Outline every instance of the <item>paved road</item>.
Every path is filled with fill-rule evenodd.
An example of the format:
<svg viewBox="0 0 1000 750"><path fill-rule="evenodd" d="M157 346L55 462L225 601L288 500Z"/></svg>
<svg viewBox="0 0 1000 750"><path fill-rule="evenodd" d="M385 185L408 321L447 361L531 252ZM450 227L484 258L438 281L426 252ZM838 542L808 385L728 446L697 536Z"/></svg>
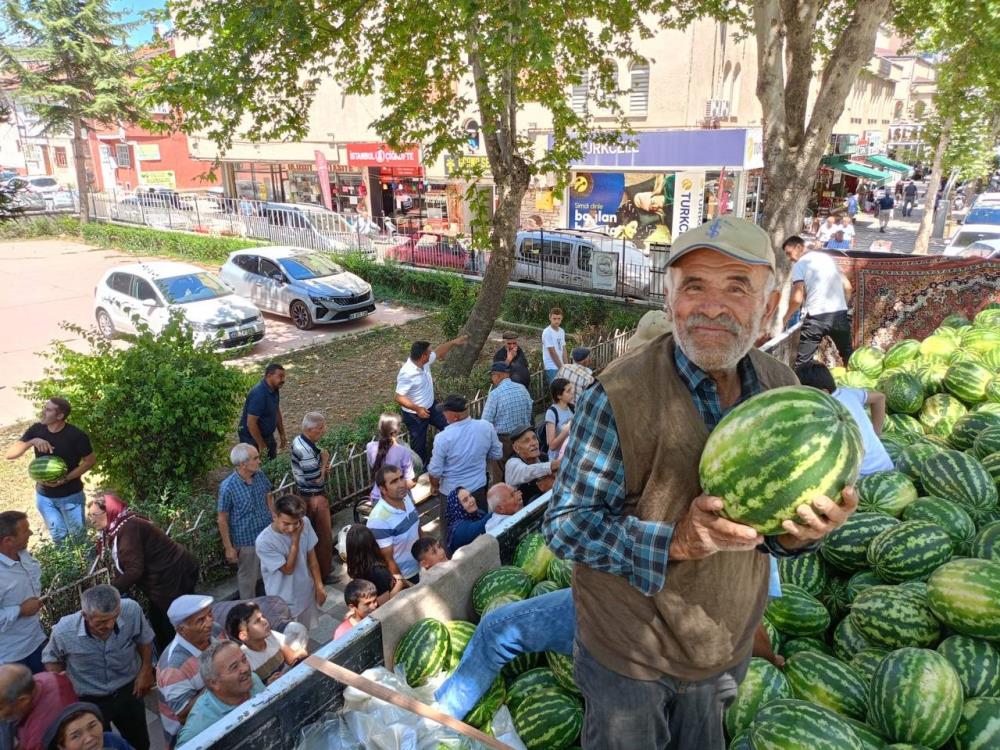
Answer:
<svg viewBox="0 0 1000 750"><path fill-rule="evenodd" d="M16 386L42 376L51 342L57 340L84 348L78 335L59 328L63 321L89 326L93 324L93 298L95 285L104 271L114 266L143 259L106 249L93 249L81 243L53 240L0 242L0 270L4 291L0 298L0 357L3 363L0 379L0 426L35 417L35 408L16 393ZM267 358L381 325L402 323L419 316L417 311L380 303L375 313L361 320L299 332L287 319L266 315L267 334L251 353L250 358Z"/></svg>

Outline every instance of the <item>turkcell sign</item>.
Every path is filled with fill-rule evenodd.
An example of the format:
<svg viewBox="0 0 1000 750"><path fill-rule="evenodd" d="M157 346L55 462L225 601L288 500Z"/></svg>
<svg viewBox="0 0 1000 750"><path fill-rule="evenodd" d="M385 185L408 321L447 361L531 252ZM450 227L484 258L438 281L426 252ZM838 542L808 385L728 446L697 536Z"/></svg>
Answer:
<svg viewBox="0 0 1000 750"><path fill-rule="evenodd" d="M705 172L685 172L676 173L674 185L673 210L671 233L674 238L691 228L701 224L703 217L705 177Z"/></svg>

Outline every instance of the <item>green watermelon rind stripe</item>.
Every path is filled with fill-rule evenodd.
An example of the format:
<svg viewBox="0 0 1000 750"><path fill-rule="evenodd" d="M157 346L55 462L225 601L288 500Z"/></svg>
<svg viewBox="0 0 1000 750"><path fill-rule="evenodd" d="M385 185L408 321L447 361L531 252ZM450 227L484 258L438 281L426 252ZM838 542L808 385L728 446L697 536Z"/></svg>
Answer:
<svg viewBox="0 0 1000 750"><path fill-rule="evenodd" d="M515 727L521 740L531 750L541 750L545 748L560 750L566 747L576 739L582 727L583 711L579 701L561 691L541 690L533 694L530 701L523 703L513 717Z"/></svg>
<svg viewBox="0 0 1000 750"><path fill-rule="evenodd" d="M1000 696L1000 654L991 644L984 640L962 635L952 635L938 645L937 651L947 659L955 669L962 683L966 700L977 697Z"/></svg>
<svg viewBox="0 0 1000 750"><path fill-rule="evenodd" d="M825 707L855 719L863 719L866 712L866 685L849 665L832 656L813 651L807 651L791 657L786 661L784 673L795 695L800 698Z"/></svg>
<svg viewBox="0 0 1000 750"><path fill-rule="evenodd" d="M848 620L861 636L873 646L893 649L912 645L929 646L937 642L940 637L940 624L922 597L897 586L881 586L868 589L860 594L853 604Z"/></svg>
<svg viewBox="0 0 1000 750"><path fill-rule="evenodd" d="M1000 639L1000 597L996 596L1000 588L1000 563L976 559L957 559L945 564L933 573L928 580L928 603L935 616L957 633L994 640Z"/></svg>
<svg viewBox="0 0 1000 750"><path fill-rule="evenodd" d="M979 697L967 701L964 706L952 740L953 750L994 750L1000 746L1000 697Z"/></svg>
<svg viewBox="0 0 1000 750"><path fill-rule="evenodd" d="M884 580L895 583L916 579L924 579L941 565L950 560L953 552L952 540L945 530L932 522L920 520L912 520L903 522L883 532L873 539L868 548L867 557L873 571Z"/></svg>

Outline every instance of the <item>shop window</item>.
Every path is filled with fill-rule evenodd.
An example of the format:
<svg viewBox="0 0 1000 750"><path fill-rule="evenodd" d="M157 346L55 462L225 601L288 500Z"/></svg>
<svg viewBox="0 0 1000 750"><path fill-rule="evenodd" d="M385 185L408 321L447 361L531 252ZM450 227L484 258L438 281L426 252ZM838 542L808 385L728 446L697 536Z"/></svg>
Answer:
<svg viewBox="0 0 1000 750"><path fill-rule="evenodd" d="M55 166L61 168L66 168L68 165L67 152L65 147L54 147L54 154Z"/></svg>
<svg viewBox="0 0 1000 750"><path fill-rule="evenodd" d="M648 61L643 61L631 63L629 70L630 75L629 114L643 116L648 113L650 68Z"/></svg>
<svg viewBox="0 0 1000 750"><path fill-rule="evenodd" d="M131 156L128 144L116 144L115 159L119 168L131 168Z"/></svg>
<svg viewBox="0 0 1000 750"><path fill-rule="evenodd" d="M578 115L582 116L586 114L588 109L589 85L589 71L580 71L580 79L579 83L573 85L571 91L571 109Z"/></svg>

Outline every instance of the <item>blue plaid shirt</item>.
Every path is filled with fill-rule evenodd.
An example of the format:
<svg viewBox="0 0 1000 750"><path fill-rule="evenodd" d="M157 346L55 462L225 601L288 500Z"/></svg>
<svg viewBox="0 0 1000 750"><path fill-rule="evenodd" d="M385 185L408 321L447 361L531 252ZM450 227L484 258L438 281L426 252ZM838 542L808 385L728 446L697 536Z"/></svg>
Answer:
<svg viewBox="0 0 1000 750"><path fill-rule="evenodd" d="M645 595L652 595L663 589L668 563L668 552L674 524L641 520L623 513L626 502L625 473L617 427L609 400L599 381L580 396L567 449L557 476L550 505L543 522L542 532L556 555L625 578ZM692 399L709 429L714 428L729 409L722 409L714 380L675 347L675 362L679 375L690 391ZM740 403L763 389L748 356L737 365L741 381ZM773 539L767 538L763 551L771 551L780 556L789 555Z"/></svg>
<svg viewBox="0 0 1000 750"><path fill-rule="evenodd" d="M498 385L489 393L483 410L482 419L493 424L498 434L508 434L521 425L532 424L532 399L530 394L524 386L507 378Z"/></svg>
<svg viewBox="0 0 1000 750"><path fill-rule="evenodd" d="M254 474L249 484L235 471L220 483L217 512L227 512L231 541L234 547L253 547L257 537L262 530L271 524L272 518L265 498L272 488L271 482L263 472L258 470Z"/></svg>

